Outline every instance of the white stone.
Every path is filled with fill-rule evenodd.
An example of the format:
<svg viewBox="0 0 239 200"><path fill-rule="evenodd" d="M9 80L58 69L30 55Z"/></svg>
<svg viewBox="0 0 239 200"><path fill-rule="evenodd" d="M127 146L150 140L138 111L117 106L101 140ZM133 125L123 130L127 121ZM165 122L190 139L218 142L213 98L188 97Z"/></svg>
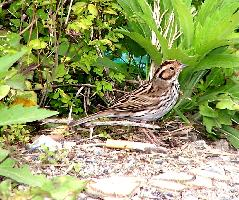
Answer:
<svg viewBox="0 0 239 200"><path fill-rule="evenodd" d="M111 178L107 178L95 180L90 182L87 186L86 192L89 194L102 198L107 199L112 199L119 198L119 199L123 198L123 199L132 195L140 185L141 181L141 179L136 177L109 177Z"/></svg>
<svg viewBox="0 0 239 200"><path fill-rule="evenodd" d="M180 182L184 181L188 181L193 179L194 177L194 175L191 175L187 173L183 172L168 171L164 173L153 177L152 179L161 180L167 180L180 181Z"/></svg>
<svg viewBox="0 0 239 200"><path fill-rule="evenodd" d="M44 150L44 148L42 146L48 147L50 151L55 151L61 149L62 149L62 144L56 141L49 136L43 135L42 135L31 144L29 146L30 149L33 150L37 149Z"/></svg>
<svg viewBox="0 0 239 200"><path fill-rule="evenodd" d="M230 177L228 176L226 176L225 171L223 168L216 166L209 166L199 169L195 169L191 171L194 173L194 174L209 178L220 180L224 180L225 181L230 180Z"/></svg>
<svg viewBox="0 0 239 200"><path fill-rule="evenodd" d="M169 190L176 191L181 191L187 188L186 186L180 183L177 183L173 181L159 180L151 180L147 183L150 185L158 188Z"/></svg>
<svg viewBox="0 0 239 200"><path fill-rule="evenodd" d="M207 188L211 188L213 187L212 180L209 178L200 176L196 176L195 180L189 181L184 184L186 184L190 186L201 187Z"/></svg>

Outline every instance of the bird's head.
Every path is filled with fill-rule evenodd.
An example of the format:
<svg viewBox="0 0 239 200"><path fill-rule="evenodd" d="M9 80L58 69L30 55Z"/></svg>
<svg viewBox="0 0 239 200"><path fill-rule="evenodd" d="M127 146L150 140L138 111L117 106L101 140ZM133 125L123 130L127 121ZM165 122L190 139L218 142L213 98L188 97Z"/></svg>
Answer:
<svg viewBox="0 0 239 200"><path fill-rule="evenodd" d="M185 65L184 65L176 60L165 60L155 72L154 77L154 79L159 79L164 80L168 82L175 81L178 77L180 73Z"/></svg>

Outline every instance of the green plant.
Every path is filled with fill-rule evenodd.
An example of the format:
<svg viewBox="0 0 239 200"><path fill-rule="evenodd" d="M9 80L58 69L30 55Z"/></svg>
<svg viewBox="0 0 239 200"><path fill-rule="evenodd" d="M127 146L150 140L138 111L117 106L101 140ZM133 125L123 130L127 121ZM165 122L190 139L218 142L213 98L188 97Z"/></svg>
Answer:
<svg viewBox="0 0 239 200"><path fill-rule="evenodd" d="M16 124L18 125L4 126L1 128L0 129L0 140L1 142L5 142L9 144L14 144L15 142L19 142L24 143L24 144L28 142L30 138L30 131L28 130L27 129L26 125Z"/></svg>
<svg viewBox="0 0 239 200"><path fill-rule="evenodd" d="M45 146L42 146L43 151L40 153L39 158L40 161L45 164L55 164L61 162L62 162L66 159L68 155L68 151L65 149L60 149L56 151L53 151L49 150L49 148Z"/></svg>
<svg viewBox="0 0 239 200"><path fill-rule="evenodd" d="M0 86L0 100L6 98L16 91L26 89L25 79L23 75L19 74L17 69L12 66L15 62L21 58L28 50L23 48L21 51L17 52L0 57L0 61L1 65L0 74L1 79ZM28 107L24 107L19 104L9 107L5 104L0 104L0 126L7 125L15 124L24 123L41 119L52 116L57 114L57 112L49 111L50 110L39 109L35 106ZM23 104L25 106L29 106L24 104Z"/></svg>
<svg viewBox="0 0 239 200"><path fill-rule="evenodd" d="M0 176L7 178L1 182L0 187L0 191L1 199L9 199L10 196L16 198L21 197L25 199L40 198L49 198L61 200L68 198L75 199L77 195L84 189L86 182L76 179L78 178L67 176L56 177L48 180L44 175L32 175L27 165L20 167L16 167L16 162L9 157L9 151L0 148ZM24 191L15 191L11 188L14 183L16 186L16 182L22 184L28 185L28 190Z"/></svg>
<svg viewBox="0 0 239 200"><path fill-rule="evenodd" d="M239 148L239 131L233 128L233 122L238 123L238 107L239 103L238 89L239 83L236 74L239 59L237 46L239 39L239 33L235 31L238 27L239 15L239 2L232 0L228 1L222 0L206 0L200 7L197 13L190 13L193 11L192 2L182 0L160 1L160 10L154 3L150 4L145 0L134 0L129 2L124 0L117 0L122 7L129 21L128 27L118 30L137 42L145 49L150 56L153 62L157 64L161 62L161 58L166 59L177 59L189 66L182 72L180 79L181 87L184 94L175 108L180 115L185 118L182 113L187 111L199 113L208 133L212 135L217 135L221 132L226 132L226 136L235 147ZM155 35L159 44L157 47L151 43L152 35ZM159 21L155 21L153 17L153 13L157 15Z"/></svg>

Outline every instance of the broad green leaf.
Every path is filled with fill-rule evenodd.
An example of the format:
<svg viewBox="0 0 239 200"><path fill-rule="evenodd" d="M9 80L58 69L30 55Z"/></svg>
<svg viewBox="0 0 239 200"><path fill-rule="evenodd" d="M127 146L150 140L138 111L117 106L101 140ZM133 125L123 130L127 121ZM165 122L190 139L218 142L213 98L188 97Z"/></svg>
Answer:
<svg viewBox="0 0 239 200"><path fill-rule="evenodd" d="M213 127L217 127L218 124L217 123L216 119L214 118L203 116L203 125L205 126L208 133L212 133L212 131Z"/></svg>
<svg viewBox="0 0 239 200"><path fill-rule="evenodd" d="M197 23L196 25L194 41L193 45L196 53L203 57L207 55L211 51L219 47L228 45L233 41L231 41L231 36L234 32L238 26L239 16L239 12L237 8L239 7L239 1L231 1L230 3L226 1L222 1L217 3L211 12L208 12L206 17L202 23Z"/></svg>
<svg viewBox="0 0 239 200"><path fill-rule="evenodd" d="M217 68L215 67L224 68L239 68L239 56L234 54L211 54L206 57L199 63L195 69L195 71L197 71L206 69Z"/></svg>
<svg viewBox="0 0 239 200"><path fill-rule="evenodd" d="M11 181L10 179L6 179L6 180L1 181L0 186L0 195L3 200L6 199L6 200L11 198L12 194L12 188Z"/></svg>
<svg viewBox="0 0 239 200"><path fill-rule="evenodd" d="M33 39L35 40L31 40L28 45L29 46L34 49L39 50L37 49L42 49L46 48L47 44L47 43L39 39Z"/></svg>
<svg viewBox="0 0 239 200"><path fill-rule="evenodd" d="M81 14L84 10L85 8L86 6L87 8L87 3L85 2L76 2L72 7L73 13L77 15Z"/></svg>
<svg viewBox="0 0 239 200"><path fill-rule="evenodd" d="M58 112L54 111L47 110L45 109L41 109L36 106L28 107L24 107L20 105L16 105L9 108L5 107L0 109L0 126L7 125L16 124L20 124L28 122L30 122L47 118L48 117L58 114Z"/></svg>
<svg viewBox="0 0 239 200"><path fill-rule="evenodd" d="M6 80L6 84L8 84L11 88L16 89L22 90L26 89L25 78L22 74L16 74L15 76L11 77L12 78Z"/></svg>
<svg viewBox="0 0 239 200"><path fill-rule="evenodd" d="M10 67L18 60L27 52L27 49L26 48L22 48L22 50L12 55L8 55L1 57L0 58L0 73L4 73L7 72Z"/></svg>
<svg viewBox="0 0 239 200"><path fill-rule="evenodd" d="M203 104L199 105L199 113L204 116L214 118L218 117L218 113L206 104Z"/></svg>
<svg viewBox="0 0 239 200"><path fill-rule="evenodd" d="M108 58L106 57L99 57L96 62L96 65L103 67L106 67L117 72L121 72L123 74L127 74L127 69L119 64L118 64L114 62Z"/></svg>
<svg viewBox="0 0 239 200"><path fill-rule="evenodd" d="M62 176L60 177L55 177L52 179L45 182L38 190L41 190L45 193L49 194L49 198L50 197L53 199L61 200L70 199L77 199L76 196L84 189L87 182L85 181L80 180L75 177L69 176Z"/></svg>
<svg viewBox="0 0 239 200"><path fill-rule="evenodd" d="M95 16L99 15L98 14L98 11L96 6L93 4L88 4L88 9L89 13Z"/></svg>
<svg viewBox="0 0 239 200"><path fill-rule="evenodd" d="M151 29L155 33L158 40L161 46L162 51L164 56L168 55L167 50L168 52L168 43L167 39L164 38L161 33L158 29L158 27L153 17L153 13L152 12L151 7L146 0L133 0L129 1L123 0L117 0L117 2L121 5L123 9L126 9L130 17L135 17L132 19L138 19L138 24L142 24L142 20L147 26L147 27ZM151 40L151 33L147 31L145 27L142 27L142 31L146 32L145 33L144 36L145 36L149 39L147 40ZM138 32L137 32L138 34L140 33Z"/></svg>
<svg viewBox="0 0 239 200"><path fill-rule="evenodd" d="M211 87L218 87L224 84L225 80L225 75L223 70L219 68L213 68L209 74L208 76L207 74L206 80L204 84L206 88L210 86Z"/></svg>
<svg viewBox="0 0 239 200"><path fill-rule="evenodd" d="M15 33L11 33L7 35L8 41L8 43L11 45L9 46L16 47L20 45L21 36L19 34Z"/></svg>
<svg viewBox="0 0 239 200"><path fill-rule="evenodd" d="M0 148L0 163L3 162L4 158L5 160L9 154L9 151L4 149Z"/></svg>
<svg viewBox="0 0 239 200"><path fill-rule="evenodd" d="M183 40L184 46L187 50L191 46L194 35L194 28L193 17L190 10L190 7L186 7L188 6L181 0L171 0L175 11L177 14L178 19L180 24L180 26L182 30L184 39Z"/></svg>
<svg viewBox="0 0 239 200"><path fill-rule="evenodd" d="M227 138L230 142L235 148L239 149L239 130L236 129L229 126L223 125L222 128L223 132L226 136Z"/></svg>
<svg viewBox="0 0 239 200"><path fill-rule="evenodd" d="M14 164L13 160L8 158L8 159L1 163L0 164L0 176L10 178L20 183L26 184L32 186L42 186L42 185L46 180L47 179L43 176L37 175L32 175L28 166L26 166L26 165L20 168L14 168L13 164Z"/></svg>
<svg viewBox="0 0 239 200"><path fill-rule="evenodd" d="M229 97L224 99L223 99L219 101L216 105L216 108L221 109L235 110L239 111L239 104L235 102Z"/></svg>
<svg viewBox="0 0 239 200"><path fill-rule="evenodd" d="M172 49L168 49L167 53L168 54L163 57L166 59L175 59L181 61L182 63L187 65L188 66L194 66L197 60L197 57L195 56L190 56L183 50L179 48L170 48Z"/></svg>
<svg viewBox="0 0 239 200"><path fill-rule="evenodd" d="M232 115L228 112L226 111L228 110L218 110L218 117L217 119L220 124L225 125L232 125Z"/></svg>
<svg viewBox="0 0 239 200"><path fill-rule="evenodd" d="M58 52L60 54L58 55L65 56L68 50L70 45L68 39L67 41L63 41L59 46Z"/></svg>
<svg viewBox="0 0 239 200"><path fill-rule="evenodd" d="M56 68L54 72L54 79L56 80L58 78L63 77L66 73L66 72L64 64L60 63L62 64L59 64Z"/></svg>
<svg viewBox="0 0 239 200"><path fill-rule="evenodd" d="M146 50L146 51L150 56L153 61L157 64L161 64L162 60L162 56L161 54L154 45L152 45L151 41L147 38L145 38L141 35L138 33L134 32L130 32L123 29L118 29L118 31L134 40L135 41Z"/></svg>
<svg viewBox="0 0 239 200"><path fill-rule="evenodd" d="M140 34L144 37L150 38L151 36L151 32L147 24L143 23L142 24L139 20L135 20L137 19L135 15L135 13L140 12L139 6L137 2L138 1L132 0L134 1L118 0L117 1L119 4L123 9L124 13L129 21L128 22L128 26L130 31L139 33Z"/></svg>
<svg viewBox="0 0 239 200"><path fill-rule="evenodd" d="M214 12L217 6L220 5L223 0L207 0L202 4L201 8L198 13L196 17L196 22L202 24L206 21L206 19L210 13Z"/></svg>
<svg viewBox="0 0 239 200"><path fill-rule="evenodd" d="M10 86L8 85L0 85L0 100L7 96L10 90Z"/></svg>

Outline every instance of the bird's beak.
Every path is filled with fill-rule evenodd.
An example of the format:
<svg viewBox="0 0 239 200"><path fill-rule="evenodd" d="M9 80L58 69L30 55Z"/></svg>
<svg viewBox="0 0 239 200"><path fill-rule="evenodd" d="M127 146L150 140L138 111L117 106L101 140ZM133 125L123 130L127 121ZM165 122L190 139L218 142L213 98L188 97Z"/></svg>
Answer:
<svg viewBox="0 0 239 200"><path fill-rule="evenodd" d="M183 64L181 66L182 69L186 67L187 66L189 65Z"/></svg>

